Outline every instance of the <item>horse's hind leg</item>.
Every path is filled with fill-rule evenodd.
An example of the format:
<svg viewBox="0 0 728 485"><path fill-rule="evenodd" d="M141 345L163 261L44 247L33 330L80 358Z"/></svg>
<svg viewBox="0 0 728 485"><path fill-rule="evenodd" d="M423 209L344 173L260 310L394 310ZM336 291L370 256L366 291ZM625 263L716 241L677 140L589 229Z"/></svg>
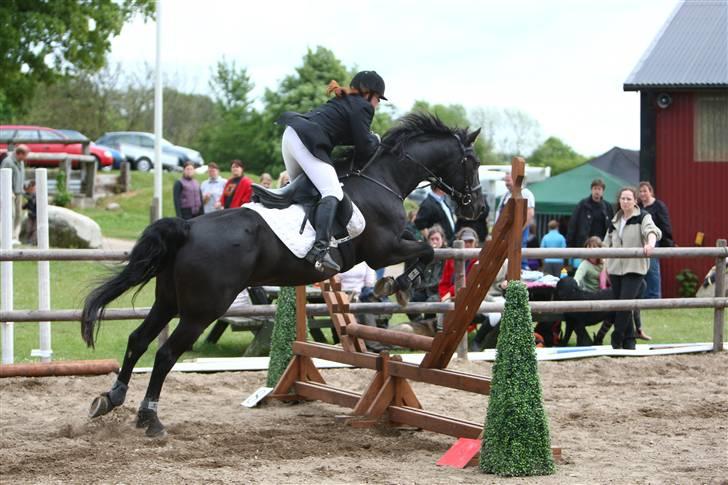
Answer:
<svg viewBox="0 0 728 485"><path fill-rule="evenodd" d="M188 317L182 317L178 325L167 341L157 352L146 395L139 408L137 423L138 428L147 427L146 435L150 437L161 437L167 434L157 415L158 403L164 381L167 375L183 352L189 350L200 335L213 319L198 319L192 320Z"/></svg>
<svg viewBox="0 0 728 485"><path fill-rule="evenodd" d="M144 354L152 340L157 337L164 327L176 313L177 309L170 305L162 303L157 299L141 325L130 334L120 373L109 391L102 394L94 399L89 410L89 416L93 418L106 414L116 407L120 406L124 401L133 369L140 357Z"/></svg>

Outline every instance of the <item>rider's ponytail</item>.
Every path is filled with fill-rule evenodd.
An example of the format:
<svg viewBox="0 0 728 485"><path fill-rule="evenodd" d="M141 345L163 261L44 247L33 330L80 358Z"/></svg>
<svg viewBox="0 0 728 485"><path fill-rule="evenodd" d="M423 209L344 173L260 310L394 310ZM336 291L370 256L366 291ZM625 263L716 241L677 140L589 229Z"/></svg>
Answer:
<svg viewBox="0 0 728 485"><path fill-rule="evenodd" d="M361 94L359 90L355 88L348 88L340 86L336 80L332 80L328 85L326 91L327 95L334 93L336 97L342 97L346 95L357 94Z"/></svg>

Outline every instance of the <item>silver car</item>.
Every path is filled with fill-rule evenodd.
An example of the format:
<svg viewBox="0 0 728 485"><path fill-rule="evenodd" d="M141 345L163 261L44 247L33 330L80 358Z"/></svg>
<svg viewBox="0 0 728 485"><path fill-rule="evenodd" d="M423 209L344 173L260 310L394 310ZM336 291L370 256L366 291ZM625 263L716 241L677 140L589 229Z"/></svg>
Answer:
<svg viewBox="0 0 728 485"><path fill-rule="evenodd" d="M154 134L145 132L110 132L105 134L95 142L99 144L108 146L124 153L134 169L145 172L151 170L154 165ZM175 145L162 138L162 158L161 162L164 169L171 170L179 170L189 160L197 167L204 164L204 160L198 151Z"/></svg>

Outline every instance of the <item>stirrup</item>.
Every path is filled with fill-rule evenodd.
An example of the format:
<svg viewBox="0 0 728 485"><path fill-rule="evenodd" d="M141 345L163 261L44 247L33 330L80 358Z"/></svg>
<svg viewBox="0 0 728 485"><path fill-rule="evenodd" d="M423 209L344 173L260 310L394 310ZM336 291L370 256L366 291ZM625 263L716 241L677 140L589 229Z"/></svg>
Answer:
<svg viewBox="0 0 728 485"><path fill-rule="evenodd" d="M324 272L327 270L338 272L342 269L330 255L327 247L323 249L314 245L314 246L304 258L315 266L314 267L317 271Z"/></svg>

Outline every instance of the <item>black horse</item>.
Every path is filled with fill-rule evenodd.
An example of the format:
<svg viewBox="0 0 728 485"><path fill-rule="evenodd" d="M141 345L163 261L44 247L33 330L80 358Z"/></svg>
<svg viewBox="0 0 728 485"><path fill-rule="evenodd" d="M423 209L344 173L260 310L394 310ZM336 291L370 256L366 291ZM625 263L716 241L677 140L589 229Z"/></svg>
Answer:
<svg viewBox="0 0 728 485"><path fill-rule="evenodd" d="M105 306L132 287L145 284L156 276L155 300L148 315L137 329L130 334L120 373L111 390L94 399L90 412L91 417L103 415L123 403L133 368L150 343L173 317L179 316L179 324L157 352L147 391L138 411L137 427L146 427L147 436L160 436L166 433L157 416L157 405L165 378L182 353L188 350L208 326L226 312L236 296L246 287L264 285L296 286L321 281L333 275L317 271L310 263L294 256L278 239L257 212L244 208L211 213L186 222L178 218L161 219L147 227L133 248L126 266L87 296L81 320L82 335L88 346L93 346L96 321L102 319ZM362 234L348 242L353 259L346 265L338 251L331 253L344 270L363 260L375 269L406 261L408 269L430 261L434 252L429 244L406 239L403 198L425 179L447 190L458 204L458 214L467 218L476 218L484 206L478 175L479 161L474 153L473 144L480 131L469 133L467 129L451 129L435 117L425 114L409 114L384 136L380 152L362 168L342 177L345 191L362 212L368 224Z"/></svg>

